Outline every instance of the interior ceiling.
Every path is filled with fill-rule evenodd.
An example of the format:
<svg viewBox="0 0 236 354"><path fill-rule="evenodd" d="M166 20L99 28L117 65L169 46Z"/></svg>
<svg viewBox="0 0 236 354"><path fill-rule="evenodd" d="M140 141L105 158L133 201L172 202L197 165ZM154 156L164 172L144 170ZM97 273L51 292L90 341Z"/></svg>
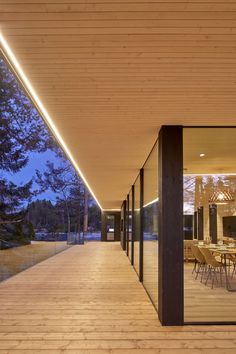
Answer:
<svg viewBox="0 0 236 354"><path fill-rule="evenodd" d="M22 67L55 123L103 208L119 208L136 177L156 138L161 124L206 125L231 125L236 123L236 103L235 96L236 74L236 1L230 0L181 0L151 0L23 0L0 0L0 21L1 31L11 47Z"/></svg>
<svg viewBox="0 0 236 354"><path fill-rule="evenodd" d="M236 128L232 129L233 128L185 128L183 136L184 144L184 174L228 174L236 174ZM206 155L200 158L200 154Z"/></svg>

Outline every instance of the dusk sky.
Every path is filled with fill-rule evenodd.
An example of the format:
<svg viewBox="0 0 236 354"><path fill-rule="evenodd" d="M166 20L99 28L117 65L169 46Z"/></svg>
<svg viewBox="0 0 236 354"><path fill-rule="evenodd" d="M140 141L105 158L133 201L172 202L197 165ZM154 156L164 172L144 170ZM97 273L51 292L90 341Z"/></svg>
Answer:
<svg viewBox="0 0 236 354"><path fill-rule="evenodd" d="M19 171L15 173L11 172L6 172L6 170L0 170L0 177L5 178L10 181L17 185L23 185L33 179L36 174L37 168L42 174L46 169L46 162L48 161L53 162L56 167L60 165L62 161L51 149L43 153L32 152L28 153L29 160L26 166ZM17 104L11 103L12 106L9 108L14 109L21 107L21 104L19 104L19 96L22 101L22 106L23 108L26 103L30 106L32 105L27 97L19 86L17 95L13 89L15 96L12 97L12 103L16 99ZM5 64L3 59L0 56L0 68L4 74L7 81L8 82L17 82L13 74ZM42 193L37 195L34 199L49 199L52 203L56 201L56 194L49 190L49 191ZM34 119L43 120L35 110L31 110L34 115L32 118L32 122L34 122ZM9 124L10 123L14 125L14 119L8 114L12 110L7 111L6 109L5 116L10 120ZM38 186L35 182L33 185L33 190L37 190ZM45 124L44 124L46 132L51 135L48 131Z"/></svg>
<svg viewBox="0 0 236 354"><path fill-rule="evenodd" d="M46 151L48 152L40 153L31 153L29 156L29 161L25 168L22 169L22 170L17 173L10 173L2 172L5 177L9 180L18 185L27 183L27 182L31 180L35 174L36 169L37 169L42 172L44 172L46 164L47 159L48 160L53 162L55 166L59 165L59 160L52 151ZM53 192L49 191L46 192L41 194L36 197L36 199L48 199L54 202L56 198L56 196ZM37 184L34 184L34 189L37 189Z"/></svg>

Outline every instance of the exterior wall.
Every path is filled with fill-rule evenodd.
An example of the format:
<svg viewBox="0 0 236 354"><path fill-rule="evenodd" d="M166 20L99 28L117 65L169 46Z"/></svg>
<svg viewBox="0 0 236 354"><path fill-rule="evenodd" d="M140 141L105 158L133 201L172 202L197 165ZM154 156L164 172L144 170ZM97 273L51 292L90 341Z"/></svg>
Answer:
<svg viewBox="0 0 236 354"><path fill-rule="evenodd" d="M188 290L189 283L184 284L183 225L183 194L184 196L184 210L192 210L185 215L196 215L196 209L201 219L201 234L203 239L209 239L210 233L210 222L212 234L217 228L219 240L225 236L223 232L223 216L236 216L236 202L230 202L226 205L218 205L212 208L211 220L209 214L209 207L212 194L220 186L221 174L201 173L202 166L200 160L196 162L200 170L183 174L184 161L183 130L183 126L162 126L158 140L158 163L155 167L158 171L158 177L153 178L158 181L158 186L153 189L158 193L158 198L154 199L148 197L145 201L145 187L147 192L152 184L148 177L145 185L145 179L150 171L149 165L151 153L142 168L134 184L134 220L132 240L132 244L135 250L134 255L134 268L153 302L155 305L155 295L158 294L157 308L160 321L164 325L184 325L184 309L185 294ZM149 230L144 221L145 217L152 225L155 231L156 223L158 219L158 232L156 244L146 241L155 234L148 234ZM156 201L159 209L153 215L152 219L144 213L145 209ZM227 175L223 180L228 180L227 184L235 194L236 188L236 177ZM150 254L154 255L153 259L159 265L154 269ZM145 264L153 273L144 271ZM154 276L158 277L158 284L153 282ZM159 250L156 256L152 249ZM227 230L232 230L231 222ZM142 226L136 227L137 221ZM189 187L183 190L183 185ZM140 247L143 242L144 250ZM154 248L147 247L154 244ZM143 277L139 270L143 270ZM196 226L196 217L193 225ZM146 243L146 256L145 253L145 241ZM140 176L144 176L140 182ZM194 323L201 323L200 320ZM189 209L185 208L187 204ZM127 199L123 204L127 203Z"/></svg>
<svg viewBox="0 0 236 354"><path fill-rule="evenodd" d="M101 235L101 241L103 241L112 242L107 239L107 216L114 216L114 241L120 241L120 235L121 237L120 230L121 213L112 211L111 212L107 211L103 211L102 214L102 218Z"/></svg>

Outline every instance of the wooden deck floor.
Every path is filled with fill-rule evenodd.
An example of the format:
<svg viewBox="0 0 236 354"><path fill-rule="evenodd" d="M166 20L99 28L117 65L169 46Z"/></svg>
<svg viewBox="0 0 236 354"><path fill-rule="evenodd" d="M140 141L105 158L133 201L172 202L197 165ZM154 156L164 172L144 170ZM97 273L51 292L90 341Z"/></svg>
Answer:
<svg viewBox="0 0 236 354"><path fill-rule="evenodd" d="M106 354L206 354L236 354L236 326L196 326L174 327L161 327L155 311L128 260L118 244L114 243L89 243L84 246L75 246L22 272L0 284L0 354L47 354Z"/></svg>

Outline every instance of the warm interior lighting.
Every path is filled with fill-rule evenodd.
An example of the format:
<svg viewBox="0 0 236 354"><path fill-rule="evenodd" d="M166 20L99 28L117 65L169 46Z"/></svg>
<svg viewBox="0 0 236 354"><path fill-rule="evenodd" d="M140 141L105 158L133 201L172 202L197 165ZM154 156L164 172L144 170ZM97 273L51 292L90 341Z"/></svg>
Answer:
<svg viewBox="0 0 236 354"><path fill-rule="evenodd" d="M116 211L114 212L118 211L121 211L121 209L101 209L105 212L109 212Z"/></svg>
<svg viewBox="0 0 236 354"><path fill-rule="evenodd" d="M25 74L7 42L0 32L0 43L3 54L13 69L13 70L25 89L33 103L48 126L66 154L68 158L69 158L75 169L81 178L91 194L101 209L103 209L96 197L85 177L72 155L70 151L54 123L37 94L36 93L30 82Z"/></svg>
<svg viewBox="0 0 236 354"><path fill-rule="evenodd" d="M205 155L206 154L202 153L198 156L203 157L205 157Z"/></svg>
<svg viewBox="0 0 236 354"><path fill-rule="evenodd" d="M230 202L233 202L234 200L233 194L229 191L223 190L217 190L219 191L214 191L209 200L209 203L216 204L226 204Z"/></svg>

